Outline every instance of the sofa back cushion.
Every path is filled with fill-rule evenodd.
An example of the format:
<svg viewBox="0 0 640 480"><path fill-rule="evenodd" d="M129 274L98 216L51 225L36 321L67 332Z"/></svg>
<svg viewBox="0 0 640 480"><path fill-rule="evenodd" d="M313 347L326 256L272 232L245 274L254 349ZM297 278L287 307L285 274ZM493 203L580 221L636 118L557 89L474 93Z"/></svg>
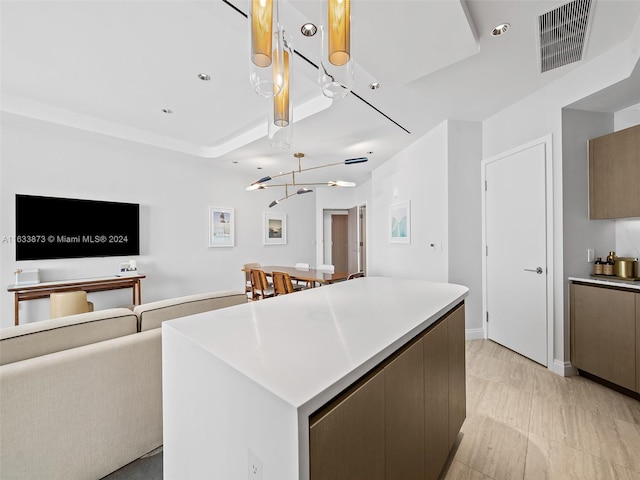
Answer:
<svg viewBox="0 0 640 480"><path fill-rule="evenodd" d="M0 365L11 363L102 341L135 333L137 332L137 317L132 311L124 308L117 308L68 316L5 328L0 330Z"/></svg>
<svg viewBox="0 0 640 480"><path fill-rule="evenodd" d="M138 317L139 325L139 331L144 331L160 327L163 321L186 316L244 303L248 303L246 293L237 291L222 291L216 292L178 297L166 300L139 305L134 308L134 312Z"/></svg>

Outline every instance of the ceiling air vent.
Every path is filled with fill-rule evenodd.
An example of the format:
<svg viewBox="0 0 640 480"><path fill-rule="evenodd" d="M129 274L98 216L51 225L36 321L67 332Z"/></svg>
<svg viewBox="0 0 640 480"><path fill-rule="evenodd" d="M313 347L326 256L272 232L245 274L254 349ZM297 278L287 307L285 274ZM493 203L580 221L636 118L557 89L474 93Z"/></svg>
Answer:
<svg viewBox="0 0 640 480"><path fill-rule="evenodd" d="M574 0L544 14L539 17L541 73L581 60L584 52L590 21L590 14L593 9L592 0Z"/></svg>

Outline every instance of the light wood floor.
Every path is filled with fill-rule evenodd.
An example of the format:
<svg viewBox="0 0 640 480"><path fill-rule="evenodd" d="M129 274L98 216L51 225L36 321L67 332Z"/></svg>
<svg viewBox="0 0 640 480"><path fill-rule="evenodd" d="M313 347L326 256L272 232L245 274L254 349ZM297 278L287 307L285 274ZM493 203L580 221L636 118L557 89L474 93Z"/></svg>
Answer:
<svg viewBox="0 0 640 480"><path fill-rule="evenodd" d="M451 456L448 470L441 478L445 480L640 480L640 402L581 377L559 377L543 367L488 340L471 340L466 343L467 363L467 417L458 440L457 451Z"/></svg>

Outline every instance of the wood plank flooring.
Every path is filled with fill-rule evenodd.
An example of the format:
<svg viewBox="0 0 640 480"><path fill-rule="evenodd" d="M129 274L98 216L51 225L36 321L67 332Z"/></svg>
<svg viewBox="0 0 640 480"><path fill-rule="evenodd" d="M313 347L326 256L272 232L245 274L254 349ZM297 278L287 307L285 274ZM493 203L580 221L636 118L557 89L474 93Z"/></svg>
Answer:
<svg viewBox="0 0 640 480"><path fill-rule="evenodd" d="M489 340L466 341L467 387L467 418L462 428L454 453L450 457L448 469L440 476L443 480L640 480L640 402L609 389L582 377L560 377L541 366Z"/></svg>

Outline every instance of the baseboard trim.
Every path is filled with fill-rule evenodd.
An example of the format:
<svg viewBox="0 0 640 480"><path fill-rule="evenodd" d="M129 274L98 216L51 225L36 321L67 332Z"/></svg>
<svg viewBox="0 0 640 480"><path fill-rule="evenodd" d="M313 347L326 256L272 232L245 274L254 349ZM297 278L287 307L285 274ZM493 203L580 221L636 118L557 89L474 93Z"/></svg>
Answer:
<svg viewBox="0 0 640 480"><path fill-rule="evenodd" d="M465 334L465 336L466 340L483 339L485 338L484 328L477 328L475 329L466 329Z"/></svg>
<svg viewBox="0 0 640 480"><path fill-rule="evenodd" d="M576 367L572 366L570 362L565 362L555 358L552 364L549 369L554 373L565 377L570 376L574 376L578 375L578 370Z"/></svg>

